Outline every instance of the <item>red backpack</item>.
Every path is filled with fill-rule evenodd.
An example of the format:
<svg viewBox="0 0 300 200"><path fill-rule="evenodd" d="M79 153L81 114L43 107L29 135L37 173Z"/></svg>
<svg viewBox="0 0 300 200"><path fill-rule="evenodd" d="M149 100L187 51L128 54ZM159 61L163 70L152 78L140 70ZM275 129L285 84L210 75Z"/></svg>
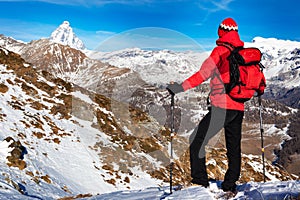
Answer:
<svg viewBox="0 0 300 200"><path fill-rule="evenodd" d="M225 89L226 93L234 100L238 102L245 102L249 100L254 96L255 92L262 94L266 85L264 76L263 71L264 66L260 63L262 55L259 49L251 47L251 48L238 47L234 47L224 44L223 46L227 47L231 52L227 59L228 59L230 68L230 78L228 83L224 82ZM226 80L226 78L222 78L222 80Z"/></svg>

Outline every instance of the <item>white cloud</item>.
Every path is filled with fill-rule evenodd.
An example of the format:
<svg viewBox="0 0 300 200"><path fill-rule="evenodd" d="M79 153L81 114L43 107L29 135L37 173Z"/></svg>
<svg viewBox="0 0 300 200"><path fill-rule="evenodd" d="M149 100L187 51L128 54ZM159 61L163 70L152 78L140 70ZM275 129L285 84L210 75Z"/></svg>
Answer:
<svg viewBox="0 0 300 200"><path fill-rule="evenodd" d="M102 30L98 30L97 32L96 30L96 34L101 35L111 35L109 36L116 34L115 32L107 31Z"/></svg>
<svg viewBox="0 0 300 200"><path fill-rule="evenodd" d="M71 5L76 6L74 5L83 6L99 6L109 4L131 4L129 5L136 4L145 4L149 3L158 2L157 0L62 0L33 0L33 2L43 2L51 4L66 5ZM0 0L0 2L25 2L29 0L27 0Z"/></svg>
<svg viewBox="0 0 300 200"><path fill-rule="evenodd" d="M235 0L206 0L198 2L198 4L199 8L206 11L210 13L216 12L224 10L230 10L229 5L230 3L234 1Z"/></svg>
<svg viewBox="0 0 300 200"><path fill-rule="evenodd" d="M205 16L204 17L201 22L196 23L195 25L200 26L202 26L208 19L211 14L216 12L223 11L229 11L230 9L229 4L236 0L203 0L198 2L198 7L202 10L206 12Z"/></svg>
<svg viewBox="0 0 300 200"><path fill-rule="evenodd" d="M234 1L235 0L223 0L219 1L212 1L212 2L216 7L216 11L227 10L227 11L230 10L229 5L230 3Z"/></svg>

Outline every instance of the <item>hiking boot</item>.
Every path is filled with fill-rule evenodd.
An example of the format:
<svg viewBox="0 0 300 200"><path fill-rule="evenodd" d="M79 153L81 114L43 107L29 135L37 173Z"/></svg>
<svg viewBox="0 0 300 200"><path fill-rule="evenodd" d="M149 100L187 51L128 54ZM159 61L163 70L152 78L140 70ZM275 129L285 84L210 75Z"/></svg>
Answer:
<svg viewBox="0 0 300 200"><path fill-rule="evenodd" d="M203 184L191 182L189 185L191 187L202 187L206 188L210 185L207 183L208 184Z"/></svg>
<svg viewBox="0 0 300 200"><path fill-rule="evenodd" d="M237 193L237 188L236 190L237 185L235 184L229 187L224 184L224 181L221 185L222 190L225 192L231 191L233 193Z"/></svg>

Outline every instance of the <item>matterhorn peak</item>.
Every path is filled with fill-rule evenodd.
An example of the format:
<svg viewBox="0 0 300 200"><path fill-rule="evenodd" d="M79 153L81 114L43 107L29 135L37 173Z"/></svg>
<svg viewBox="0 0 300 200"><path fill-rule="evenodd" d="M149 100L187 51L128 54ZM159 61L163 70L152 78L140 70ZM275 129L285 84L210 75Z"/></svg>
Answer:
<svg viewBox="0 0 300 200"><path fill-rule="evenodd" d="M51 41L59 43L64 45L68 45L73 48L75 48L80 50L84 50L85 49L85 45L84 44L75 34L68 21L64 21L56 30L52 32L50 39Z"/></svg>

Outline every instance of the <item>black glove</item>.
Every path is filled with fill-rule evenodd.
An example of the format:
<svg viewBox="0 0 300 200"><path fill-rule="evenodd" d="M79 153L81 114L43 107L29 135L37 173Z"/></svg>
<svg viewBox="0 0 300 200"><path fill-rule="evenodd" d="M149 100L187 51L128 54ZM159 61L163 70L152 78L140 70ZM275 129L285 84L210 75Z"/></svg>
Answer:
<svg viewBox="0 0 300 200"><path fill-rule="evenodd" d="M256 97L259 97L263 95L264 93L264 91L257 90L256 93Z"/></svg>
<svg viewBox="0 0 300 200"><path fill-rule="evenodd" d="M184 91L184 89L181 84L179 84L176 82L173 83L168 85L166 89L168 90L171 95L175 95L176 94Z"/></svg>

